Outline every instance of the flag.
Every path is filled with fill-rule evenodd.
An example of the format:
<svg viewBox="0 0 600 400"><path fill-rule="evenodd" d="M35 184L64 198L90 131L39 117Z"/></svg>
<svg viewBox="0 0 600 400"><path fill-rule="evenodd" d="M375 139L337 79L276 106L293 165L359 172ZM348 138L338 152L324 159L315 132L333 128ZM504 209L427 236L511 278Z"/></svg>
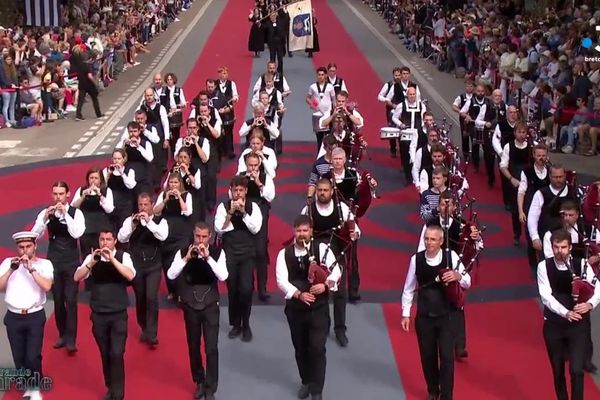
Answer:
<svg viewBox="0 0 600 400"><path fill-rule="evenodd" d="M60 26L61 15L60 0L24 0L25 4L25 9L26 25L30 26L55 27Z"/></svg>
<svg viewBox="0 0 600 400"><path fill-rule="evenodd" d="M302 0L291 3L287 7L290 18L289 45L289 51L304 50L313 46L313 21L311 0Z"/></svg>

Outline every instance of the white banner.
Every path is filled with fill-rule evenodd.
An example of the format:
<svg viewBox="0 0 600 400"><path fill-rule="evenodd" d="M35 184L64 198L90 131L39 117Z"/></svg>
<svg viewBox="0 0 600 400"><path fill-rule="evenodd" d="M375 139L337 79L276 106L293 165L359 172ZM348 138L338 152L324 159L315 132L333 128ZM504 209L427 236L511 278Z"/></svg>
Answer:
<svg viewBox="0 0 600 400"><path fill-rule="evenodd" d="M288 5L287 8L290 18L289 45L289 51L304 50L313 46L313 21L311 0L301 0Z"/></svg>

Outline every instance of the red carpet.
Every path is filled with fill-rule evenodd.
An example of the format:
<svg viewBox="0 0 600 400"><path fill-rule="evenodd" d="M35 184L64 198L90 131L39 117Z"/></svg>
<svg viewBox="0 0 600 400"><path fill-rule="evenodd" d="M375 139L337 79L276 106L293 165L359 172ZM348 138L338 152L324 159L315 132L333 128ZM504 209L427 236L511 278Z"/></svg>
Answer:
<svg viewBox="0 0 600 400"><path fill-rule="evenodd" d="M501 400L514 399L522 400L555 398L550 367L542 337L542 313L535 301L522 301L468 305L466 309L469 356L468 361L455 364L455 382L454 395L455 399ZM426 388L421 369L413 318L409 334L400 329L401 313L401 306L396 304L387 304L383 307L399 371L408 400L426 398ZM587 374L585 380L585 399L600 399L600 391Z"/></svg>

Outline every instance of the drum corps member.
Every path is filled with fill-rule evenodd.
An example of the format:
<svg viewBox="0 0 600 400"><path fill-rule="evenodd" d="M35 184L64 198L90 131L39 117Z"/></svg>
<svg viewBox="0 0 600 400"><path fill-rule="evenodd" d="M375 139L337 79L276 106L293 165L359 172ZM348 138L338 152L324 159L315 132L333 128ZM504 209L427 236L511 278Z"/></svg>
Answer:
<svg viewBox="0 0 600 400"><path fill-rule="evenodd" d="M328 291L335 291L341 274L339 266L335 262L335 256L325 243L318 244L313 241L312 232L312 223L309 216L301 215L294 222L294 243L281 250L278 255L276 265L277 285L285 295L286 302L285 311L295 352L295 357L301 381L301 386L298 392L298 398L305 399L312 394L312 400L322 399L322 392L325 380L326 364L326 343L330 326L330 321L328 301ZM314 262L320 265L312 267L320 268L322 263L326 268L326 280L322 282L312 279L309 265Z"/></svg>
<svg viewBox="0 0 600 400"><path fill-rule="evenodd" d="M225 258L225 252L218 247L210 245L211 235L210 227L206 223L200 222L195 225L193 244L177 252L167 274L169 279L178 281L178 291L181 301L181 306L183 310L191 373L196 386L194 394L195 399L213 400L217 390L219 365L218 350L219 318L220 318L218 281L225 281L228 277ZM203 367L201 349L201 337L204 337L206 362Z"/></svg>
<svg viewBox="0 0 600 400"><path fill-rule="evenodd" d="M125 379L124 356L127 333L127 309L129 302L127 291L128 284L135 278L136 272L129 254L120 250L115 250L116 238L112 231L101 231L99 238L99 247L86 257L83 263L76 271L73 278L77 282L90 278L91 284L90 306L91 310L92 331L100 352L105 386L109 389L103 400L123 400L125 391Z"/></svg>
<svg viewBox="0 0 600 400"><path fill-rule="evenodd" d="M587 351L590 313L600 302L600 291L597 284L593 289L593 294L590 298L575 300L572 295L574 280L578 279L587 281L591 284L595 283L595 276L593 270L584 259L571 256L571 233L561 229L552 233L551 239L553 256L539 263L537 271L537 278L540 296L544 305L544 320L543 335L554 378L554 386L557 398L561 399L584 400L584 374L583 369ZM568 395L565 374L565 367L568 359L571 384L571 396Z"/></svg>
<svg viewBox="0 0 600 400"><path fill-rule="evenodd" d="M426 229L424 236L425 249L412 256L409 267L402 297L402 329L408 332L410 325L410 311L415 295L417 296L417 313L415 324L423 374L427 385L428 400L451 400L453 396L454 374L454 361L453 352L454 340L451 316L455 307L450 301L444 286L457 281L461 288L468 289L471 283L471 277L465 270L456 253L443 251L444 232L441 227L431 226ZM451 270L440 274L448 265Z"/></svg>
<svg viewBox="0 0 600 400"><path fill-rule="evenodd" d="M32 231L41 236L47 228L49 241L47 255L48 259L52 262L54 275L52 289L54 305L54 315L59 335L58 341L54 344L54 348L61 348L66 347L68 352L72 354L76 352L77 322L77 296L78 288L72 277L80 261L80 257L77 242L85 230L85 220L82 212L68 204L70 194L68 185L62 181L57 181L52 188L53 205L40 212L37 217Z"/></svg>
<svg viewBox="0 0 600 400"><path fill-rule="evenodd" d="M14 363L16 369L31 372L29 376L34 377L35 387L27 388L22 397L32 400L42 400L39 385L42 375L42 348L46 319L45 312L43 307L46 301L46 294L52 285L54 272L52 263L48 260L37 257L36 253L37 247L36 242L38 235L34 232L18 232L12 236L17 246L17 256L6 258L0 265L0 292L5 292L4 299L7 309L4 321Z"/></svg>

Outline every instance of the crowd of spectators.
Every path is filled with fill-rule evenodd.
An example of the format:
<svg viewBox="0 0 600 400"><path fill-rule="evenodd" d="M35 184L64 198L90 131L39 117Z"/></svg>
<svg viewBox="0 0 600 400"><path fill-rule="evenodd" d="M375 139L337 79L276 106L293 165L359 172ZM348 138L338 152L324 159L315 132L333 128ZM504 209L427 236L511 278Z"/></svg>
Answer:
<svg viewBox="0 0 600 400"><path fill-rule="evenodd" d="M384 17L389 24L391 32L399 37L407 48L436 64L439 70L454 74L458 78L467 77L487 86L490 91L499 88L507 105L518 105L525 120L539 128L554 151L592 156L598 154L598 135L600 128L600 52L594 49L598 45L596 27L600 25L600 11L579 1L573 2L557 1L553 7L539 9L539 2L527 0L477 1L467 3L450 0L441 4L420 1L396 0L362 0Z"/></svg>
<svg viewBox="0 0 600 400"><path fill-rule="evenodd" d="M1 106L0 127L29 127L63 118L76 110L78 103L78 85L76 68L83 63L72 63L75 56L82 57L84 67L92 73L97 87L100 92L127 69L138 65L137 56L140 52L148 52L147 45L173 22L178 21L177 15L191 6L191 0L87 0L70 2L69 8L62 8L62 27L26 27L22 25L23 18L18 18L13 27L0 27L0 102Z"/></svg>

